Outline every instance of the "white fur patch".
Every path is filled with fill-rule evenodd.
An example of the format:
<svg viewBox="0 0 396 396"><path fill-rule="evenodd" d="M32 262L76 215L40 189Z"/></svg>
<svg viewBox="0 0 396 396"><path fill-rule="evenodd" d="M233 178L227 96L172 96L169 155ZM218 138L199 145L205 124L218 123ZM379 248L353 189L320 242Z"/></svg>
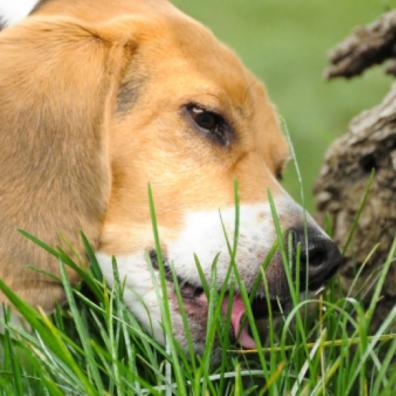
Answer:
<svg viewBox="0 0 396 396"><path fill-rule="evenodd" d="M235 207L231 207L221 210L221 220L219 211L214 210L190 212L186 214L183 228L175 240L160 240L165 247L167 260L174 268L177 275L192 284L199 286L201 282L193 254L197 255L206 278L210 281L213 259L219 254L216 268L218 286L222 286L230 264L230 257L222 226L223 221L229 241L233 244L235 218ZM268 202L254 204L240 204L239 240L236 260L240 275L247 288L251 287L258 274L259 268L277 238ZM139 251L127 256L117 256L117 263L121 282L125 282L125 301L129 308L154 336L160 341L164 340L161 324L161 304L158 300L159 295L153 283L152 274L145 251ZM275 198L278 213L283 227L287 229L298 224L303 224L303 210L287 194ZM98 252L97 256L106 279L110 285L114 283L111 258L103 252ZM171 306L175 335L183 344L183 326L177 308ZM200 340L198 336L201 332L196 328L197 324L192 323L192 332L199 347ZM308 215L308 223L315 228L319 228Z"/></svg>
<svg viewBox="0 0 396 396"><path fill-rule="evenodd" d="M214 258L218 253L217 270L217 280L219 287L223 284L230 262L230 255L222 225L223 221L229 243L233 246L235 218L235 207L230 207L220 211L215 210L194 212L186 214L184 227L176 240L166 243L168 260L173 264L176 272L180 277L193 284L201 284L194 257L196 253L205 275L209 281ZM264 259L276 239L271 213L268 203L263 204L240 205L239 237L236 260L242 278L248 286L257 276L258 266Z"/></svg>
<svg viewBox="0 0 396 396"><path fill-rule="evenodd" d="M39 0L0 0L0 19L6 26L10 26L22 20L27 17L39 2Z"/></svg>
<svg viewBox="0 0 396 396"><path fill-rule="evenodd" d="M153 334L158 341L164 343L164 336L161 324L161 310L156 289L153 284L152 274L150 270L150 265L143 251L134 255L117 257L117 267L121 283L125 282L124 296L124 300L130 310L146 328L149 331ZM114 285L114 277L112 263L112 257L102 253L98 253L97 258L100 264L103 275L111 287Z"/></svg>

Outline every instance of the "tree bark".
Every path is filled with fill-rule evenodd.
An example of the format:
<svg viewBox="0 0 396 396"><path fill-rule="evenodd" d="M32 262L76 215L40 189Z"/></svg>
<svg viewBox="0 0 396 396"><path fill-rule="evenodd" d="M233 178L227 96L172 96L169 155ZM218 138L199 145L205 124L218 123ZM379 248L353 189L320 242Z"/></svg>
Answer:
<svg viewBox="0 0 396 396"><path fill-rule="evenodd" d="M341 282L344 289L349 291L356 273L364 266L351 295L369 301L373 288L387 258L392 243L396 235L396 82L382 103L370 110L365 111L352 120L346 133L335 142L329 149L314 190L319 211L323 216L330 215L333 223L334 237L342 249L346 244L366 191L373 170L375 172L367 198L351 244L346 253L347 262L341 272ZM330 53L329 58L331 65L326 72L327 78L344 77L349 78L358 75L371 66L391 60L391 66L387 71L395 74L396 42L396 12L389 12L369 26L357 29L349 37ZM380 325L389 311L396 303L396 261L391 267L384 286L382 300L375 314L374 327Z"/></svg>
<svg viewBox="0 0 396 396"><path fill-rule="evenodd" d="M392 11L384 15L377 21L367 26L356 28L353 33L333 50L329 53L329 60L331 65L325 72L325 76L329 79L339 77L351 78L362 73L368 68L374 65L382 63L387 60L396 58L396 11ZM393 74L394 68L388 70Z"/></svg>

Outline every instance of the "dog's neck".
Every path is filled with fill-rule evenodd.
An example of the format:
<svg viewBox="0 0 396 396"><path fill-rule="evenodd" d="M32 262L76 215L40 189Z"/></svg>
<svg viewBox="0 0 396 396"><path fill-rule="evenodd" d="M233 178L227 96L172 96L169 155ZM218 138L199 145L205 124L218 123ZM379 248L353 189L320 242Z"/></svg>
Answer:
<svg viewBox="0 0 396 396"><path fill-rule="evenodd" d="M26 17L31 14L34 9L44 1L42 0L0 0L0 31L2 27L6 27L14 24L22 20Z"/></svg>

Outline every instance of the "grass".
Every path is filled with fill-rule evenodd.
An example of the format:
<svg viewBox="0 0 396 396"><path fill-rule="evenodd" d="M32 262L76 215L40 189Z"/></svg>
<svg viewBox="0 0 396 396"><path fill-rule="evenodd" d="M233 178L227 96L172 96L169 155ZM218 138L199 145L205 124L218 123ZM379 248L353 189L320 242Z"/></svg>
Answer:
<svg viewBox="0 0 396 396"><path fill-rule="evenodd" d="M270 194L270 203L278 236L278 242L262 265L262 270L258 280L268 290L265 275L265 269L277 248L281 251L292 298L292 306L276 318L268 298L269 317L265 324L256 325L251 308L247 310L246 315L258 348L252 351L245 351L233 344L230 335L230 317L221 315L223 302L226 292L232 296L237 287L247 307L251 298L239 275L236 254L238 248L239 206L237 185L235 191L235 233L233 239L228 241L230 264L225 283L220 290L215 287L216 271L216 257L214 261L211 279L201 279L210 302L205 349L201 355L196 355L176 276L174 276L175 286L184 321L188 347L184 350L174 336L167 294L167 284L161 256L160 241L151 189L149 193L154 237L159 262L158 301L162 308L162 321L166 342L164 347L147 334L123 302L124 280L119 278L115 260L113 268L116 281L113 289L107 288L94 253L85 237L84 242L91 266L86 269L66 255L62 250L48 246L26 232L23 234L59 260L59 280L66 292L68 306L57 310L49 318L45 313L35 310L17 296L0 279L0 288L8 297L32 330L11 321L9 311L4 309L2 322L4 329L0 341L3 357L0 367L0 395L193 395L350 395L392 395L396 385L396 369L393 358L396 351L396 333L389 332L390 324L396 319L396 306L378 329L371 334L371 322L376 306L380 302L382 289L389 267L396 259L396 237L381 271L376 280L370 304L364 307L357 299L341 294L335 279L323 294L301 299L299 282L288 269L291 265L288 252L288 244L284 242L275 206ZM84 282L75 288L71 286L65 270L67 266L79 271ZM220 343L219 353L214 357L215 342ZM352 243L353 225L346 245ZM363 206L369 192L369 187L361 201ZM359 272L352 284L359 285Z"/></svg>

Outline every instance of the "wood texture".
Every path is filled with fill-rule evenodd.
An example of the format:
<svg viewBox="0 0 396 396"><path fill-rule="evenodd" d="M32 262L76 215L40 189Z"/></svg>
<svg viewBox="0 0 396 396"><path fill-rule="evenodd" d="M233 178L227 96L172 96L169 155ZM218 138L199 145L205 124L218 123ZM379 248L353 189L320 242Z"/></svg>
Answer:
<svg viewBox="0 0 396 396"><path fill-rule="evenodd" d="M381 104L360 114L352 120L346 133L336 141L329 149L314 190L318 208L323 217L328 214L333 222L335 240L343 248L362 200L373 169L375 174L368 197L357 228L355 236L347 252L347 262L341 273L341 282L345 290L349 290L355 275L375 246L379 244L371 258L367 263L354 289L354 295L368 300L370 296L370 286L374 285L386 259L392 242L396 235L396 82ZM349 78L359 74L369 67L393 58L396 54L396 12L390 12L371 25L356 30L330 54L330 66L326 73L327 78L342 77ZM392 266L388 275L383 293L383 298L376 313L374 325L379 325L390 309L396 302L396 261ZM393 71L396 64L392 61Z"/></svg>
<svg viewBox="0 0 396 396"><path fill-rule="evenodd" d="M396 58L396 11L392 11L384 15L377 21L367 26L356 28L352 34L341 43L333 50L329 54L330 67L325 72L325 76L329 79L339 77L351 78L362 73L366 69L374 65L383 63L385 61ZM390 73L394 74L395 69L393 61L389 71Z"/></svg>

